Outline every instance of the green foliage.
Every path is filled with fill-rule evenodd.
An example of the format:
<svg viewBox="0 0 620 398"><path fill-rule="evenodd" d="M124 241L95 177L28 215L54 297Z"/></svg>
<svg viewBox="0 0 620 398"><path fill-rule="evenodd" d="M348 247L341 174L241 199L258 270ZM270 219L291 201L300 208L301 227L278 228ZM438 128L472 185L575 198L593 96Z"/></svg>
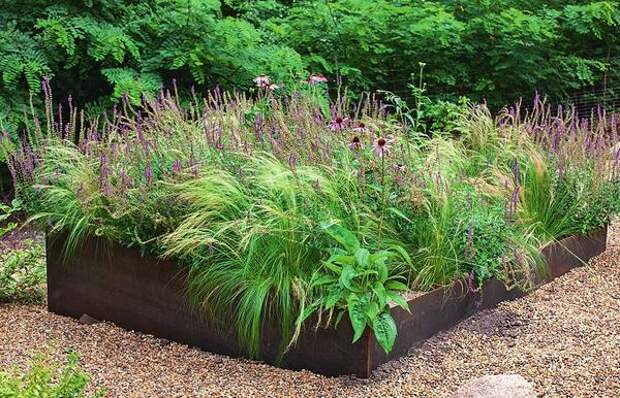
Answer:
<svg viewBox="0 0 620 398"><path fill-rule="evenodd" d="M38 354L34 358L27 373L23 373L20 369L16 367L8 371L0 371L0 397L31 398L89 398L102 397L106 394L104 390L92 394L88 393L88 385L91 377L79 367L79 355L74 351L70 351L67 355L66 362L61 364L50 358L49 354Z"/></svg>
<svg viewBox="0 0 620 398"><path fill-rule="evenodd" d="M417 71L418 62L425 62L429 93L434 97L447 97L454 100L464 95L478 101L486 98L494 108L509 103L521 96L532 98L536 89L560 100L575 90L602 81L603 71L607 69L609 79L618 80L618 70L608 70L611 60L608 56L618 57L620 9L615 1L558 2L549 0L525 2L515 0L489 1L414 1L334 0L330 1L295 1L282 16L270 17L268 26L285 43L294 48L308 60L310 69L342 77L348 86L385 89L402 96L409 95L405 88Z"/></svg>
<svg viewBox="0 0 620 398"><path fill-rule="evenodd" d="M297 322L299 326L314 312L327 313L330 320L335 312L336 326L346 312L353 329L353 343L360 339L367 328L373 331L378 343L387 354L391 351L397 334L397 329L391 314L390 303L394 303L409 311L408 304L402 295L407 289L406 279L401 276L391 276L389 262L397 259L402 263L411 262L403 247L396 247L371 253L361 246L355 235L346 229L336 224L323 223L323 228L340 246L331 250L332 254L323 264L323 269L314 275L310 282L310 288L322 291L316 296L319 297L304 310Z"/></svg>
<svg viewBox="0 0 620 398"><path fill-rule="evenodd" d="M72 96L78 103L103 102L108 104L127 93L134 104L139 104L141 93L156 94L163 82L169 84L173 78L187 84L198 83L201 87L219 85L230 88L249 88L257 75L268 74L279 84L288 84L305 77L304 62L295 50L270 40L267 34L243 19L222 16L220 1L214 0L184 0L136 2L121 0L109 0L93 2L19 0L3 7L0 13L0 75L0 120L4 119L5 124L18 125L23 122L23 112L29 102L28 91L38 92L42 79L49 77L56 94L62 97Z"/></svg>
<svg viewBox="0 0 620 398"><path fill-rule="evenodd" d="M0 302L40 303L44 301L45 292L43 285L46 279L45 256L44 249L41 245L37 245L30 242L24 242L23 248L7 249L0 255Z"/></svg>
<svg viewBox="0 0 620 398"><path fill-rule="evenodd" d="M11 126L23 123L23 112L29 101L29 91L38 91L42 78L49 77L57 95L64 98L71 94L78 103L110 104L127 92L136 105L141 91L154 95L162 82L168 86L174 78L184 89L195 83L198 89L218 85L228 88L249 88L257 75L268 74L276 84L293 91L309 73L323 73L329 77L333 85L342 84L355 91L378 89L389 91L414 102L407 85L418 78L418 63L426 64L427 95L435 100L457 102L462 95L479 102L485 98L493 109L502 106L521 96L531 98L536 90L546 93L556 100L563 100L578 90L601 84L604 74L609 82L618 81L620 72L613 64L620 51L620 8L616 2L584 0L571 2L503 0L499 1L449 0L420 1L356 0L303 1L190 0L150 1L106 0L94 2L18 0L4 6L0 12L0 117Z"/></svg>
<svg viewBox="0 0 620 398"><path fill-rule="evenodd" d="M17 227L17 223L12 220L16 213L21 212L21 201L15 198L10 205L0 202L0 239L9 233L13 231Z"/></svg>

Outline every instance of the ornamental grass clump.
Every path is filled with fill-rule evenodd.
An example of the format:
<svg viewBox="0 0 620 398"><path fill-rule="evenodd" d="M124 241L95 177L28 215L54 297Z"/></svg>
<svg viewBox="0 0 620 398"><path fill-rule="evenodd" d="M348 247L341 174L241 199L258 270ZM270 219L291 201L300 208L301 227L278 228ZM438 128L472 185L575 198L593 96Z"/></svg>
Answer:
<svg viewBox="0 0 620 398"><path fill-rule="evenodd" d="M588 232L607 223L619 206L617 127L615 116L604 115L588 125L572 111L552 111L539 97L528 114L520 104L493 117L485 106L473 107L458 120L458 136L437 133L434 137L420 136L374 96L365 96L355 104L343 97L331 102L317 95L299 94L279 98L269 89L256 98L216 90L199 99L196 95L184 102L164 91L135 108L127 99L111 112L91 120L81 117L75 108L62 120L48 112L49 123L37 123L21 142L5 144L17 191L32 219L45 223L50 232L67 234L66 256L87 236L99 236L152 255L175 260L187 268L187 296L194 309L223 327L234 323L240 343L250 355L260 357L261 335L265 325L280 325L280 350L283 355L305 328L334 326L347 315L357 338L369 327L387 353L397 334L388 303L403 305L402 294L461 282L476 290L490 277L500 278L508 286L530 287L537 273L543 272L540 247L571 234Z"/></svg>

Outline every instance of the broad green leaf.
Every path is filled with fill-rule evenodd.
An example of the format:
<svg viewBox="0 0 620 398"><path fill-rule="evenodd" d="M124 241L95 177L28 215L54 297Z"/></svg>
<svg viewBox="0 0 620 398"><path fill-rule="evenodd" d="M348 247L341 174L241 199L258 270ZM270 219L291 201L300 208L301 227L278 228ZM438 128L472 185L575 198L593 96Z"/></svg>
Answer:
<svg viewBox="0 0 620 398"><path fill-rule="evenodd" d="M360 297L352 293L348 298L347 302L349 318L354 331L354 335L352 341L354 343L362 336L367 324L369 301L369 297L366 295Z"/></svg>
<svg viewBox="0 0 620 398"><path fill-rule="evenodd" d="M324 306L325 304L325 309L328 310L332 309L340 300L344 301L345 298L344 293L345 295L345 290L339 287L335 287L330 290L330 291L328 295L326 296Z"/></svg>
<svg viewBox="0 0 620 398"><path fill-rule="evenodd" d="M346 288L351 291L355 290L352 285L353 278L354 279L357 275L357 273L354 268L350 265L347 264L342 267L342 272L339 279L340 284Z"/></svg>
<svg viewBox="0 0 620 398"><path fill-rule="evenodd" d="M357 264L365 268L369 267L369 262L370 254L368 250L364 248L359 248L355 253L355 258L357 262Z"/></svg>
<svg viewBox="0 0 620 398"><path fill-rule="evenodd" d="M393 347L397 333L397 328L395 323L390 313L386 312L383 312L372 321L372 325L373 331L378 343L383 349L387 354L391 351Z"/></svg>
<svg viewBox="0 0 620 398"><path fill-rule="evenodd" d="M408 290L408 286L404 283L396 280L391 279L393 280L388 280L385 284L386 289L389 290L400 291L404 291Z"/></svg>
<svg viewBox="0 0 620 398"><path fill-rule="evenodd" d="M339 274L342 272L342 267L329 261L324 261L323 264L324 266L333 272Z"/></svg>
<svg viewBox="0 0 620 398"><path fill-rule="evenodd" d="M354 256L342 255L332 255L328 261L331 262L336 262L340 264L345 264L354 265L355 263L355 258Z"/></svg>
<svg viewBox="0 0 620 398"><path fill-rule="evenodd" d="M405 298L399 294L393 291L389 291L387 294L388 300L395 303L408 312L410 312L409 305Z"/></svg>
<svg viewBox="0 0 620 398"><path fill-rule="evenodd" d="M371 321L375 319L378 315L380 311L380 307L379 306L376 302L372 302L369 306L368 315L368 317Z"/></svg>
<svg viewBox="0 0 620 398"><path fill-rule="evenodd" d="M381 282L377 281L372 286L372 290L375 294L377 298L380 308L384 308L387 303L388 298L385 287L384 286Z"/></svg>
<svg viewBox="0 0 620 398"><path fill-rule="evenodd" d="M382 261L380 261L375 263L375 266L377 270L379 279L382 283L386 281L388 281L387 280L389 276L389 272L388 267L386 263Z"/></svg>
<svg viewBox="0 0 620 398"><path fill-rule="evenodd" d="M331 275L320 275L320 276L313 278L313 280L311 284L313 287L317 287L325 285L328 285L336 283L337 279L335 276Z"/></svg>
<svg viewBox="0 0 620 398"><path fill-rule="evenodd" d="M322 222L321 225L329 235L347 249L350 253L354 253L360 246L360 244L356 237L348 230L336 224Z"/></svg>

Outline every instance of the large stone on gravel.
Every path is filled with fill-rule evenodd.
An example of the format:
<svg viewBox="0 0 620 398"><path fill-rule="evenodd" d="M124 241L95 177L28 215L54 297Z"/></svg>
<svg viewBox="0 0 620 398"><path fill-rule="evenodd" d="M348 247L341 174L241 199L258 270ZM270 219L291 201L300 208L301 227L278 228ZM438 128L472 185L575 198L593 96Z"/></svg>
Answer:
<svg viewBox="0 0 620 398"><path fill-rule="evenodd" d="M501 374L499 375L492 375L484 376L479 378L473 379L459 389L451 398L536 398L536 394L532 385L520 375L515 375Z"/></svg>
<svg viewBox="0 0 620 398"><path fill-rule="evenodd" d="M87 325L93 325L101 322L87 314L83 314L79 319L78 321L80 324Z"/></svg>

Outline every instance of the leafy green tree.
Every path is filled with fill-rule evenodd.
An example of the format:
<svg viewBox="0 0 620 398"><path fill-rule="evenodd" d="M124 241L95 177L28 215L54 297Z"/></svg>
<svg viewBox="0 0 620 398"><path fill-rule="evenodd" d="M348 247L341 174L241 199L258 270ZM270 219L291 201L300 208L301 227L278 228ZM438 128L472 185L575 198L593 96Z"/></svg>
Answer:
<svg viewBox="0 0 620 398"><path fill-rule="evenodd" d="M106 107L126 93L133 102L138 102L142 93L155 93L162 84L169 86L175 78L179 89L186 90L193 85L198 89L218 85L228 88L249 88L257 75L266 74L278 85L292 89L311 72L328 75L333 88L339 84L350 87L353 91L383 89L413 100L408 84L419 79L418 65L424 63L427 95L444 100L455 100L462 96L488 101L491 106L498 107L522 97L532 97L537 90L561 102L580 90L593 87L611 92L620 79L620 7L615 0L594 0L398 0L148 0L139 2L127 0L17 0L3 6L0 13L0 111L7 129L6 115L19 122L31 91L38 91L41 79L49 77L56 96L66 99L70 94L79 103L92 102L95 109ZM34 106L40 106L35 95Z"/></svg>

